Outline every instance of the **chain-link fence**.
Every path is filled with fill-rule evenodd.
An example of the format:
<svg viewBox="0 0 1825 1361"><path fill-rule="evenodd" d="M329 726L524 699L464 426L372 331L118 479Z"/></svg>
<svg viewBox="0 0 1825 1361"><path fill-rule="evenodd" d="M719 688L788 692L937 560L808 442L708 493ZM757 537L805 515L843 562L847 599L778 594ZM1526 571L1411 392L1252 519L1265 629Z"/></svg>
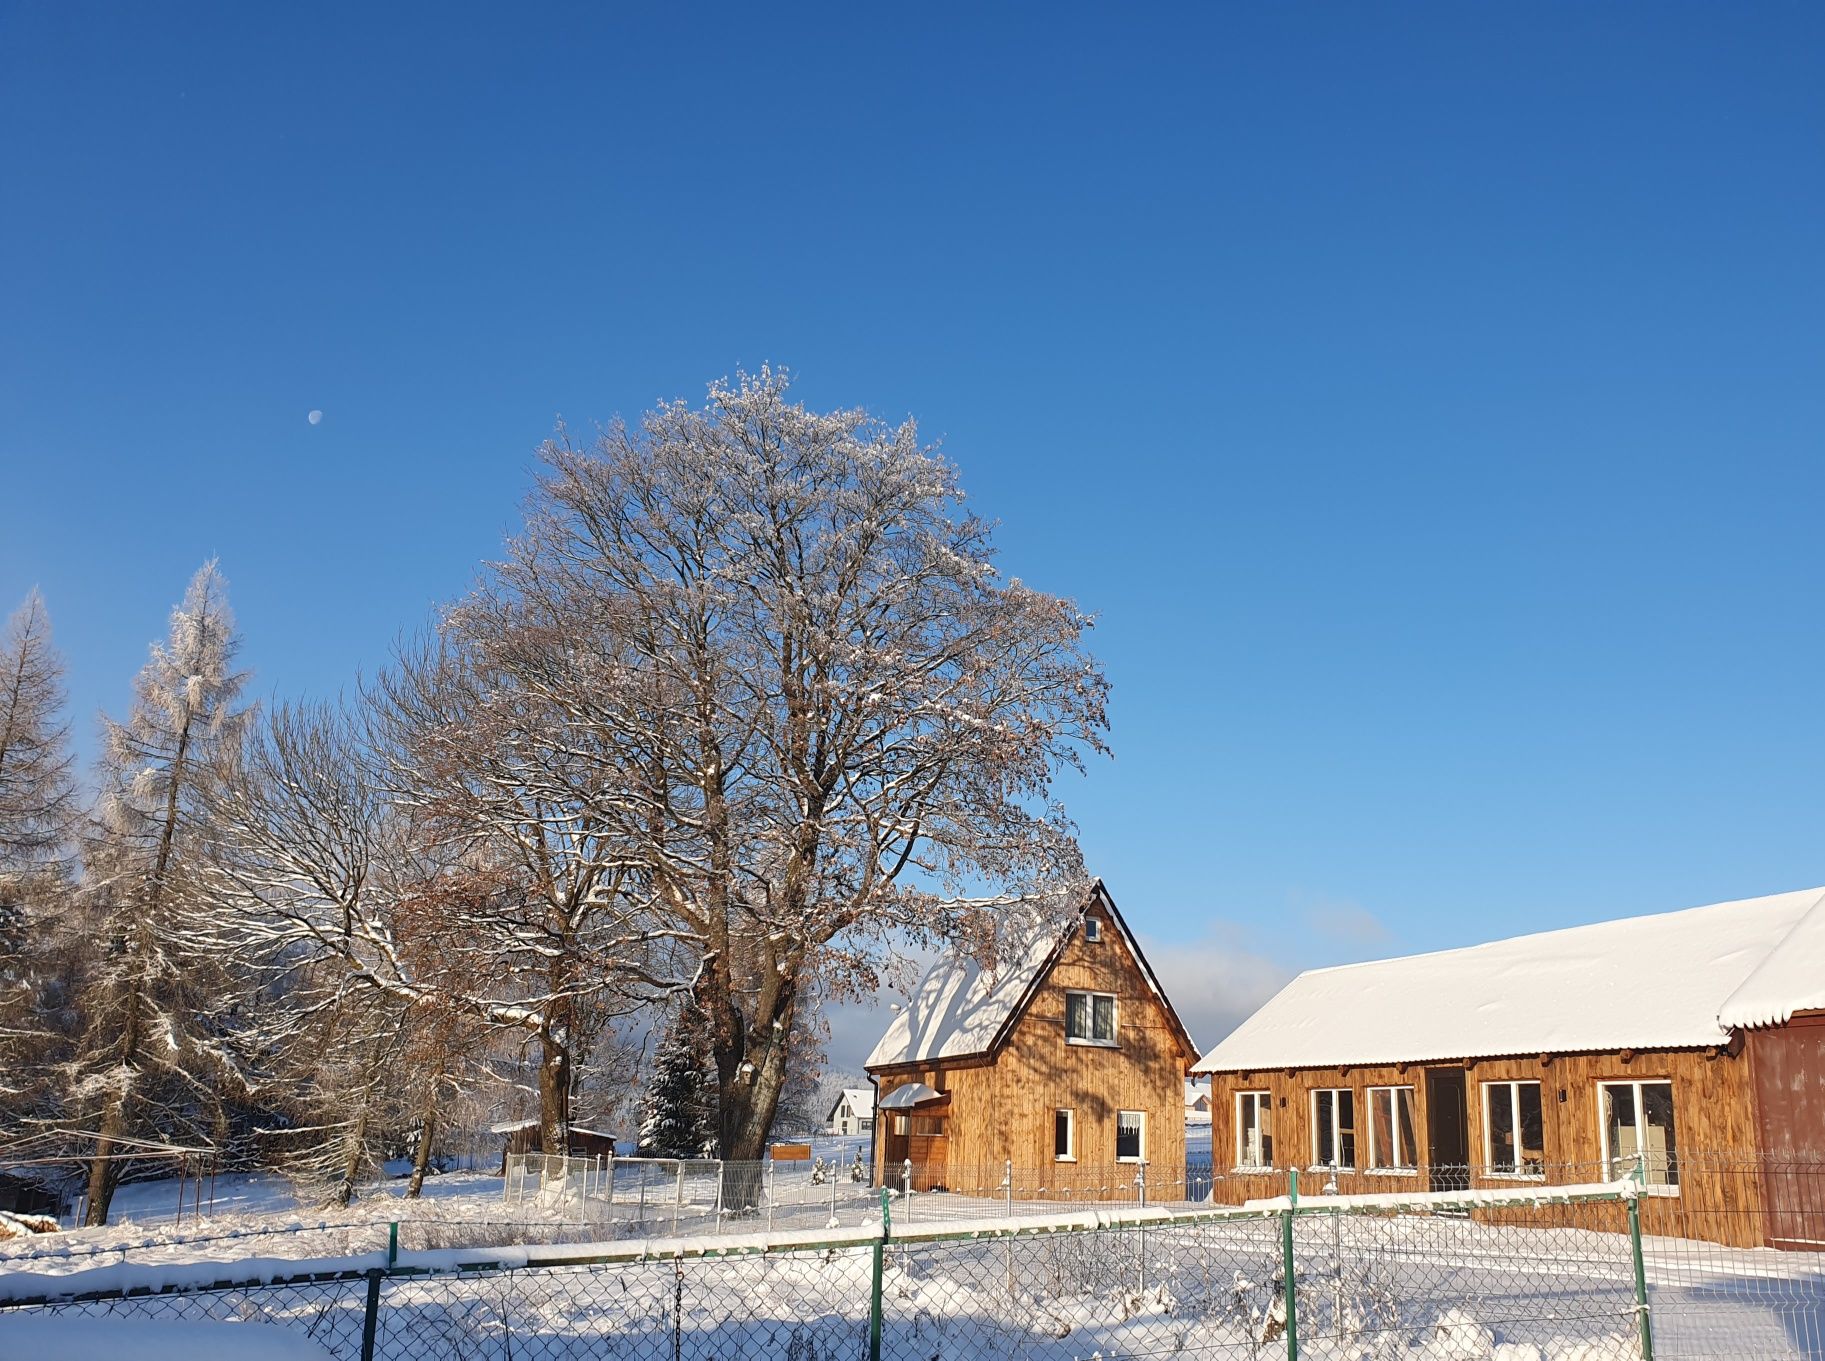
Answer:
<svg viewBox="0 0 1825 1361"><path fill-rule="evenodd" d="M1081 1206L1003 1220L904 1222L902 1202L876 1188L873 1226L728 1237L477 1252L399 1248L386 1268L328 1271L261 1284L218 1280L224 1270L159 1272L160 1294L87 1289L73 1276L65 1298L0 1301L0 1342L15 1311L266 1322L301 1331L342 1361L615 1357L716 1361L739 1357L805 1361L1008 1357L1047 1361L1155 1357L1600 1361L1604 1358L1825 1357L1825 1255L1651 1237L1639 1230L1644 1197L1633 1184L1599 1186L1373 1196L1288 1197L1247 1209ZM1592 1226L1596 1211L1619 1213L1624 1232Z"/></svg>

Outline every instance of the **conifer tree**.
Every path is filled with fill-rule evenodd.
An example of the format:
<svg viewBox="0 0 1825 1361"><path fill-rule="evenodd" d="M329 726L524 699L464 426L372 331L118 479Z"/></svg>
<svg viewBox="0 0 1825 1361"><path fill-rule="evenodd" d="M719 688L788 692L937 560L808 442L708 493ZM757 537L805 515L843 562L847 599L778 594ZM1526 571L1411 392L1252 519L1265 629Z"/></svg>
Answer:
<svg viewBox="0 0 1825 1361"><path fill-rule="evenodd" d="M213 1117L218 1105L205 1075L215 1055L199 1020L218 1009L202 1001L221 962L187 951L181 918L192 895L206 832L206 792L234 759L248 712L238 701L247 676L232 667L238 644L224 581L213 559L198 571L170 621L170 629L136 679L130 715L124 723L104 718L101 804L85 858L104 951L80 999L88 1026L73 1064L71 1096L78 1118L93 1120L97 1135L89 1176L87 1223L104 1225L122 1167L115 1157L130 1141L202 1140L219 1124Z"/></svg>
<svg viewBox="0 0 1825 1361"><path fill-rule="evenodd" d="M643 1110L639 1141L640 1156L685 1159L713 1156L716 1143L713 1100L708 1069L708 1035L701 1010L687 1002L679 1011L655 1055L650 1089Z"/></svg>

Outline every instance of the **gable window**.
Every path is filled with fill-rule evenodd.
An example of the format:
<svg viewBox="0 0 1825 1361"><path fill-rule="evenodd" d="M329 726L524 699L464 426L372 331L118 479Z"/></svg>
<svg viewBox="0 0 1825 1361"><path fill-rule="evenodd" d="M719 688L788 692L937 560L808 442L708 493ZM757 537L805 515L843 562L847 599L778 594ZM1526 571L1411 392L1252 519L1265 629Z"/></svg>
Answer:
<svg viewBox="0 0 1825 1361"><path fill-rule="evenodd" d="M1319 1089L1312 1093L1313 1121L1313 1158L1317 1165L1355 1168L1356 1164L1354 1094L1352 1089Z"/></svg>
<svg viewBox="0 0 1825 1361"><path fill-rule="evenodd" d="M1098 918L1092 916L1084 918L1083 927L1084 938L1087 942L1096 943L1102 941L1101 924Z"/></svg>
<svg viewBox="0 0 1825 1361"><path fill-rule="evenodd" d="M1071 991L1066 993L1066 1037L1068 1042L1114 1046L1116 1039L1116 1000L1113 994Z"/></svg>
<svg viewBox="0 0 1825 1361"><path fill-rule="evenodd" d="M1054 1115L1054 1156L1056 1161L1075 1161L1074 1130L1074 1111L1070 1109L1056 1109Z"/></svg>
<svg viewBox="0 0 1825 1361"><path fill-rule="evenodd" d="M1118 1162L1139 1162L1144 1158L1145 1142L1145 1113L1136 1111L1118 1111L1116 1123L1116 1158Z"/></svg>
<svg viewBox="0 0 1825 1361"><path fill-rule="evenodd" d="M1484 1109L1485 1163L1490 1175L1541 1177L1544 1172L1541 1084L1531 1081L1483 1083Z"/></svg>
<svg viewBox="0 0 1825 1361"><path fill-rule="evenodd" d="M1631 1176L1639 1169L1645 1185L1675 1187L1679 1185L1672 1090L1670 1081L1600 1082L1599 1090L1606 1178L1613 1180Z"/></svg>
<svg viewBox="0 0 1825 1361"><path fill-rule="evenodd" d="M1371 1169L1387 1171L1412 1171L1417 1169L1415 1130L1415 1089L1411 1086L1373 1087L1369 1089L1369 1157Z"/></svg>
<svg viewBox="0 0 1825 1361"><path fill-rule="evenodd" d="M1268 1169L1274 1166L1273 1122L1271 1093L1262 1090L1236 1093L1236 1143L1235 1166L1239 1169Z"/></svg>

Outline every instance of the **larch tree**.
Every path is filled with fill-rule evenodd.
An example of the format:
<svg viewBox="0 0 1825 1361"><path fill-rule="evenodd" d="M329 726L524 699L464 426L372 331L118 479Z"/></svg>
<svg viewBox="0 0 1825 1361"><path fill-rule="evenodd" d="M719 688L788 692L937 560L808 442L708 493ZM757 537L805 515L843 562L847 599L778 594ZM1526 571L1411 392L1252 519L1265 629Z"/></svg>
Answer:
<svg viewBox="0 0 1825 1361"><path fill-rule="evenodd" d="M1072 604L996 572L988 524L964 512L957 472L906 423L887 427L858 410L816 413L789 399L786 375L766 371L712 387L703 408L670 403L580 449L562 438L548 445L523 532L479 592L449 615L453 626L490 643L497 695L562 716L546 740L561 748L586 747L601 770L571 806L617 858L616 878L590 890L622 897L616 916L688 947L692 995L709 1029L722 1156L761 1159L811 999L869 991L903 940L993 953L1003 909L1068 901L1085 880L1073 828L1051 793L1055 775L1104 747L1107 682L1084 642L1091 620Z"/></svg>
<svg viewBox="0 0 1825 1361"><path fill-rule="evenodd" d="M54 972L47 940L59 910L68 903L70 860L78 808L65 704L62 661L53 644L49 617L39 593L34 589L10 619L0 643L0 1133L37 1106L42 1082L60 1039L43 1015L45 975Z"/></svg>
<svg viewBox="0 0 1825 1361"><path fill-rule="evenodd" d="M208 792L232 764L249 711L238 702L247 677L234 666L238 643L224 579L212 559L197 572L170 619L169 630L135 680L131 709L124 723L104 718L100 806L84 853L89 889L101 918L99 953L81 1002L88 1026L73 1062L71 1099L77 1113L96 1122L88 1185L88 1224L105 1224L121 1169L119 1155L145 1143L209 1137L214 1040L199 1025L214 1009L205 998L212 969L220 963L190 949L178 925L196 893L207 834Z"/></svg>

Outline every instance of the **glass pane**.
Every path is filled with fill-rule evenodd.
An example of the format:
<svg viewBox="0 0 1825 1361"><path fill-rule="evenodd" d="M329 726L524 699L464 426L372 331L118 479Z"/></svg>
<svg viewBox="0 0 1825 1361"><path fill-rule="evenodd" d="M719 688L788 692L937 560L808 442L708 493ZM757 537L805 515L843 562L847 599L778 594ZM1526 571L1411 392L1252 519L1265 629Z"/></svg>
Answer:
<svg viewBox="0 0 1825 1361"><path fill-rule="evenodd" d="M1417 1167L1416 1152L1417 1145L1414 1132L1415 1118L1415 1098L1413 1088L1401 1088L1396 1090L1399 1141L1398 1148L1399 1161L1393 1165L1405 1168Z"/></svg>
<svg viewBox="0 0 1825 1361"><path fill-rule="evenodd" d="M1354 1107L1354 1093L1350 1090L1342 1090L1336 1093L1336 1111L1338 1154L1338 1165L1354 1168L1356 1164L1356 1141Z"/></svg>
<svg viewBox="0 0 1825 1361"><path fill-rule="evenodd" d="M1079 1039L1088 1038L1088 995L1081 993L1067 993L1066 1018L1066 1032L1068 1038Z"/></svg>
<svg viewBox="0 0 1825 1361"><path fill-rule="evenodd" d="M1648 1083L1641 1086L1641 1102L1646 1175L1647 1183L1655 1185L1678 1185L1672 1092L1671 1083Z"/></svg>
<svg viewBox="0 0 1825 1361"><path fill-rule="evenodd" d="M1611 1085L1603 1088L1605 1099L1605 1119L1610 1159L1607 1175L1612 1178L1630 1175L1637 1165L1640 1146L1633 1090L1629 1085Z"/></svg>
<svg viewBox="0 0 1825 1361"><path fill-rule="evenodd" d="M1258 1096L1259 1109L1260 1151L1259 1166L1270 1167L1275 1165L1273 1130L1272 1094L1263 1093Z"/></svg>
<svg viewBox="0 0 1825 1361"><path fill-rule="evenodd" d="M1519 1170L1534 1175L1542 1173L1544 1168L1541 1094L1541 1086L1535 1082L1519 1085L1517 1092L1519 1111Z"/></svg>
<svg viewBox="0 0 1825 1361"><path fill-rule="evenodd" d="M1138 1159L1141 1155L1141 1116L1136 1112L1120 1112L1117 1121L1116 1152L1118 1159L1125 1158Z"/></svg>
<svg viewBox="0 0 1825 1361"><path fill-rule="evenodd" d="M1320 1090L1314 1094L1314 1162L1320 1165L1327 1165L1332 1161L1334 1153L1334 1126L1332 1106L1332 1091Z"/></svg>
<svg viewBox="0 0 1825 1361"><path fill-rule="evenodd" d="M1370 1092L1370 1124L1371 1162L1376 1167L1400 1167L1400 1150L1395 1136L1394 1113L1394 1091L1378 1089Z"/></svg>
<svg viewBox="0 0 1825 1361"><path fill-rule="evenodd" d="M1490 1171L1498 1172L1512 1172L1516 1170L1515 1130L1513 1104L1513 1090L1509 1084L1485 1085L1485 1099L1487 1104Z"/></svg>
<svg viewBox="0 0 1825 1361"><path fill-rule="evenodd" d="M1093 1038L1102 1041L1112 1041L1115 1037L1115 998L1108 996L1095 996L1094 1001L1094 1023Z"/></svg>
<svg viewBox="0 0 1825 1361"><path fill-rule="evenodd" d="M1067 1110L1055 1111L1055 1157L1068 1157L1071 1153L1071 1113Z"/></svg>

